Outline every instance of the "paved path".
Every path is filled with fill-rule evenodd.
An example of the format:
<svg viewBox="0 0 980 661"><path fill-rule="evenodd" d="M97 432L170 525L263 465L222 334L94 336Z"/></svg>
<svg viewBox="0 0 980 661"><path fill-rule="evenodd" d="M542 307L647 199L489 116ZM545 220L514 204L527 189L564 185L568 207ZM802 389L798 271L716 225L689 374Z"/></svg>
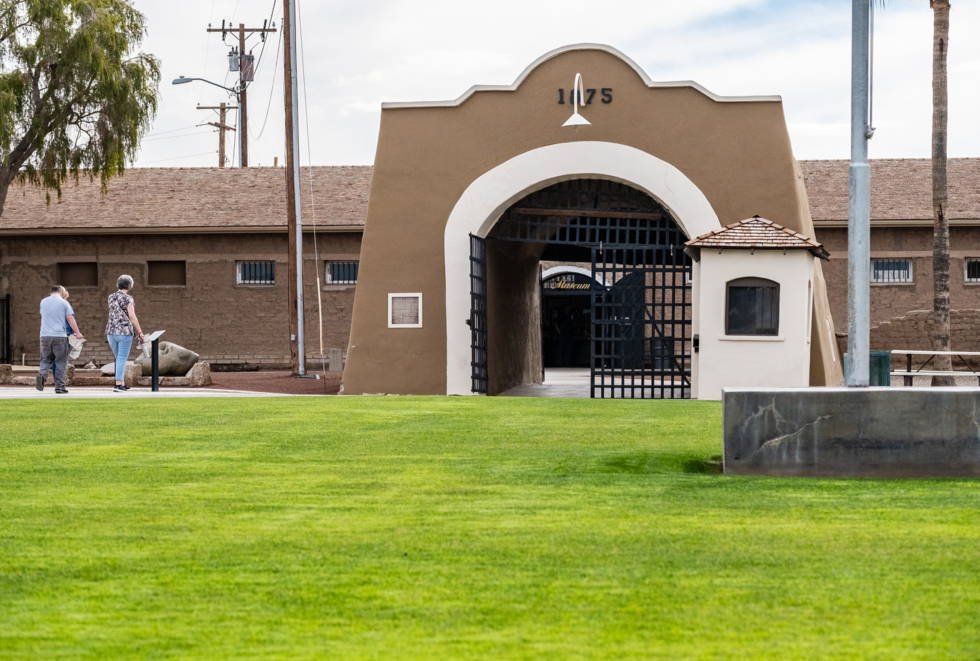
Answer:
<svg viewBox="0 0 980 661"><path fill-rule="evenodd" d="M125 393L116 393L111 388L85 387L69 388L68 394L56 394L53 387L46 387L43 392L29 387L0 387L0 399L113 399L121 400L137 398L178 398L251 397L289 397L295 395L288 395L245 391L198 388L191 389L177 388L169 388L154 392L148 388L135 388Z"/></svg>
<svg viewBox="0 0 980 661"><path fill-rule="evenodd" d="M591 376L589 368L546 368L544 384L518 386L503 392L499 396L512 397L580 398L590 398L591 392ZM628 388L624 391L620 388L607 387L606 397L615 399L630 398L631 393ZM690 389L686 387L683 391L683 397L690 397ZM679 386L675 391L678 398L682 397L682 390ZM670 398L670 391L666 390L664 397Z"/></svg>

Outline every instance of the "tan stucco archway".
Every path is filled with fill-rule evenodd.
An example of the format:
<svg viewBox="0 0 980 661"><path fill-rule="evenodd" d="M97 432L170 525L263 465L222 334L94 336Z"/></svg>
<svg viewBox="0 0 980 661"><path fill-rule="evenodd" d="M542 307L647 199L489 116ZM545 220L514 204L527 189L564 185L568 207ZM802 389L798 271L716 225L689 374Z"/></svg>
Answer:
<svg viewBox="0 0 980 661"><path fill-rule="evenodd" d="M469 317L470 296L469 273L469 234L485 237L505 210L528 193L557 182L579 178L610 179L643 190L667 208L687 235L693 237L721 228L718 218L703 192L677 168L657 157L630 146L606 142L573 142L538 148L515 157L482 175L470 185L456 203L447 222L444 237L444 252L446 279L447 394L470 395L470 329L466 322Z"/></svg>

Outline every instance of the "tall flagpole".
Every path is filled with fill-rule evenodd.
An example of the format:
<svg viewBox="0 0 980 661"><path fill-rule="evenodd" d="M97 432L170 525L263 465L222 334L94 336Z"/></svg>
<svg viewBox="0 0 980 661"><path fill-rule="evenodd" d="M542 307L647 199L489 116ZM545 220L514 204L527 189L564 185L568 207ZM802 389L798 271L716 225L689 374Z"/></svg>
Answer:
<svg viewBox="0 0 980 661"><path fill-rule="evenodd" d="M870 0L852 0L852 87L851 110L851 155L849 169L848 266L848 365L846 386L866 388L869 384L870 340L870 170L868 160L868 144L871 134L869 123L869 84Z"/></svg>

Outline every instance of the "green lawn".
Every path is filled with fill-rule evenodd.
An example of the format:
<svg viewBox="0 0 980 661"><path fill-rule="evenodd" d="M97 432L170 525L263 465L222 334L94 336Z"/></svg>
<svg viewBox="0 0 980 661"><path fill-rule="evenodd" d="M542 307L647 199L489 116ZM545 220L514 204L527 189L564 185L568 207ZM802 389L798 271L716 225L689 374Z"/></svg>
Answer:
<svg viewBox="0 0 980 661"><path fill-rule="evenodd" d="M361 659L980 659L980 484L964 480L876 481L728 478L715 472L720 448L720 405L708 402L628 402L478 398L321 398L94 401L3 401L0 405L0 658Z"/></svg>

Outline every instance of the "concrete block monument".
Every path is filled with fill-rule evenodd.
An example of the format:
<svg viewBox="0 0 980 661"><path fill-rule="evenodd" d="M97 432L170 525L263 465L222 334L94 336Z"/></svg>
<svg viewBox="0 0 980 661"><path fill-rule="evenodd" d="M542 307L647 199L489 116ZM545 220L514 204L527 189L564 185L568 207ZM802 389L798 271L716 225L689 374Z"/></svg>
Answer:
<svg viewBox="0 0 980 661"><path fill-rule="evenodd" d="M893 478L908 477L980 477L980 388L892 388L888 387L842 388L726 389L723 394L724 464L725 474L784 476Z"/></svg>

